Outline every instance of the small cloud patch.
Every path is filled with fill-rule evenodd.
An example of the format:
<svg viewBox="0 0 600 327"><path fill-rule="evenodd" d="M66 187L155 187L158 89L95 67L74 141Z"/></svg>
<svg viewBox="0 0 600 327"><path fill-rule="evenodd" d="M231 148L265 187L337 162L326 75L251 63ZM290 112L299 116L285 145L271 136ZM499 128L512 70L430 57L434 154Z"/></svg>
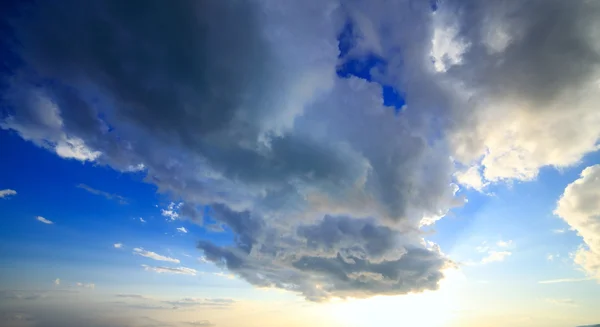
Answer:
<svg viewBox="0 0 600 327"><path fill-rule="evenodd" d="M37 216L36 219L36 220L45 224L54 224L54 222L52 222L52 221L45 218L41 216Z"/></svg>

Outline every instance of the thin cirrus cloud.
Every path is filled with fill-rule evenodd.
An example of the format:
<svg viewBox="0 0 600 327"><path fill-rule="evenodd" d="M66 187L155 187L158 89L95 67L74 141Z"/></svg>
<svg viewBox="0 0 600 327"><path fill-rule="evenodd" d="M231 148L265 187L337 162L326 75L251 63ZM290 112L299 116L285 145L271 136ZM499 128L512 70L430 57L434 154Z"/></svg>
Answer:
<svg viewBox="0 0 600 327"><path fill-rule="evenodd" d="M539 284L548 284L567 283L574 283L588 281L593 279L589 277L584 277L586 278L566 278L558 279L546 280L538 281Z"/></svg>
<svg viewBox="0 0 600 327"><path fill-rule="evenodd" d="M177 230L178 231L182 233L188 233L187 229L184 227L180 227L176 228Z"/></svg>
<svg viewBox="0 0 600 327"><path fill-rule="evenodd" d="M465 203L456 188L467 187L482 191L493 183L534 180L542 167L570 167L596 148L600 138L597 83L599 75L594 29L600 10L594 1L520 1L509 2L448 0L439 3L434 16L429 2L391 1L351 1L339 6L335 0L287 2L275 5L270 1L150 3L141 14L131 3L99 3L90 11L85 1L40 2L28 10L28 16L11 23L20 39L14 54L23 60L22 71L10 74L8 103L18 110L0 121L0 128L14 130L23 138L64 158L96 162L127 173L137 166L158 189L182 200L161 211L167 219L188 219L200 225L204 207L211 207L210 217L235 234L235 243L225 246L204 238L196 244L206 259L257 286L270 285L296 292L314 302L336 297L364 297L413 293L437 289L446 269L455 265L438 246L423 241L418 229L444 217L449 210ZM374 53L387 63L369 80L338 73L337 69L364 53ZM409 102L400 115L382 103L380 81L397 87ZM592 271L598 252L593 238L583 236L589 249L578 253L578 263ZM350 56L340 46L341 21L356 27ZM487 251L486 263L506 259L510 251ZM558 210L576 228L582 212ZM139 249L136 254L163 261L177 260ZM99 23L111 32L94 40ZM540 31L548 31L543 43L539 41ZM579 233L596 233L580 225ZM124 34L138 42L122 42ZM90 97L89 85L99 92ZM110 110L97 103L111 103ZM67 8L80 15L65 14ZM207 35L198 39L198 29Z"/></svg>
<svg viewBox="0 0 600 327"><path fill-rule="evenodd" d="M92 194L98 195L103 197L109 200L113 200L118 202L120 204L128 204L128 200L125 198L117 194L114 194L96 189L89 186L85 184L78 184L77 187L82 189Z"/></svg>
<svg viewBox="0 0 600 327"><path fill-rule="evenodd" d="M158 273L174 274L191 275L195 275L198 273L197 270L191 268L183 267L174 267L156 266L142 265L143 268L147 271L152 271Z"/></svg>
<svg viewBox="0 0 600 327"><path fill-rule="evenodd" d="M0 198L7 198L15 195L18 193L14 190L10 189L2 189L4 190L0 190Z"/></svg>
<svg viewBox="0 0 600 327"><path fill-rule="evenodd" d="M36 220L45 224L54 224L54 222L48 219L41 216L37 216L36 219Z"/></svg>
<svg viewBox="0 0 600 327"><path fill-rule="evenodd" d="M155 260L176 263L180 263L180 260L173 258L157 254L157 253L150 251L145 250L142 248L134 248L133 251L134 254L138 255Z"/></svg>

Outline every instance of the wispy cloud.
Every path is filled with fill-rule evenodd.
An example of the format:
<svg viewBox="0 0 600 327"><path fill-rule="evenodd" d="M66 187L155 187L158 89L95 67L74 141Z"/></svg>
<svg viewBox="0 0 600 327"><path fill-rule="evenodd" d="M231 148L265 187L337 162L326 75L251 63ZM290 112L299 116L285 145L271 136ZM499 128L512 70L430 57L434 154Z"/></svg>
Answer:
<svg viewBox="0 0 600 327"><path fill-rule="evenodd" d="M494 262L499 262L504 261L506 257L507 257L513 254L512 253L508 251L490 251L487 257L483 258L481 262L483 264Z"/></svg>
<svg viewBox="0 0 600 327"><path fill-rule="evenodd" d="M78 282L74 285L81 288L95 289L95 284L93 283L84 283Z"/></svg>
<svg viewBox="0 0 600 327"><path fill-rule="evenodd" d="M140 299L149 299L151 298L138 294L116 294L115 297L123 298Z"/></svg>
<svg viewBox="0 0 600 327"><path fill-rule="evenodd" d="M498 245L496 246L503 247L503 248L510 247L513 243L513 241L511 240L505 241L501 240L496 243Z"/></svg>
<svg viewBox="0 0 600 327"><path fill-rule="evenodd" d="M134 252L132 253L158 261L163 261L175 263L180 263L180 260L173 258L157 254L157 253L150 251L145 250L142 248L134 248L133 250Z"/></svg>
<svg viewBox="0 0 600 327"><path fill-rule="evenodd" d="M53 222L41 216L37 216L36 219L37 220L40 222L41 222L45 224L54 224Z"/></svg>
<svg viewBox="0 0 600 327"><path fill-rule="evenodd" d="M561 234L566 232L566 229L564 228L562 229L555 229L551 231L556 234Z"/></svg>
<svg viewBox="0 0 600 327"><path fill-rule="evenodd" d="M200 327L211 327L216 325L207 320L199 320L201 321L184 322L182 323L189 326Z"/></svg>
<svg viewBox="0 0 600 327"><path fill-rule="evenodd" d="M12 196L17 194L18 193L14 190L10 189L2 189L4 190L0 190L0 198L3 198Z"/></svg>
<svg viewBox="0 0 600 327"><path fill-rule="evenodd" d="M235 300L226 298L183 298L183 299L168 301L164 301L162 302L170 304L176 307L204 306L217 307L227 307L235 304Z"/></svg>
<svg viewBox="0 0 600 327"><path fill-rule="evenodd" d="M54 280L54 284L56 285L60 285L60 280L61 279L57 278Z"/></svg>
<svg viewBox="0 0 600 327"><path fill-rule="evenodd" d="M112 247L119 249L123 247L123 244L121 243L116 243L112 245L114 246Z"/></svg>
<svg viewBox="0 0 600 327"><path fill-rule="evenodd" d="M179 232L184 233L188 233L187 229L184 227L178 227L180 228L176 228Z"/></svg>
<svg viewBox="0 0 600 327"><path fill-rule="evenodd" d="M197 273L198 272L194 269L185 267L174 267L154 266L142 265L143 268L147 271L153 271L159 273L179 274L190 275L196 275Z"/></svg>
<svg viewBox="0 0 600 327"><path fill-rule="evenodd" d="M114 200L121 204L128 204L128 200L125 198L117 194L114 194L99 190L91 187L85 184L80 184L76 186L89 192L90 193L97 195L102 196L109 200Z"/></svg>
<svg viewBox="0 0 600 327"><path fill-rule="evenodd" d="M592 279L593 278L587 277L585 278L566 278L560 279L546 280L538 281L539 284L547 284L564 283L568 283L579 282L588 281Z"/></svg>
<svg viewBox="0 0 600 327"><path fill-rule="evenodd" d="M146 219L145 221L141 216L139 219L141 223L146 223Z"/></svg>
<svg viewBox="0 0 600 327"><path fill-rule="evenodd" d="M576 306L576 302L573 300L568 298L562 299L551 298L547 298L546 301L546 302L551 303L556 305L571 306Z"/></svg>
<svg viewBox="0 0 600 327"><path fill-rule="evenodd" d="M224 278L231 279L235 279L235 275L231 274L227 274L222 272L215 272L217 273L213 273L213 275L218 276Z"/></svg>

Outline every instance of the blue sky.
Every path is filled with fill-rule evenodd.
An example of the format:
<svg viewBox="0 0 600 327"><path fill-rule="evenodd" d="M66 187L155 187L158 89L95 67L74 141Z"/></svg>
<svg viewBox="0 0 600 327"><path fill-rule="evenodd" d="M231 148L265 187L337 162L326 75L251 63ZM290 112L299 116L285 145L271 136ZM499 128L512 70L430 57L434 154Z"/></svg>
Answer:
<svg viewBox="0 0 600 327"><path fill-rule="evenodd" d="M502 2L312 1L282 4L271 0L252 0L228 3L136 3L63 1L8 6L2 16L3 56L0 102L0 319L12 327L89 326L141 327L158 326L295 326L574 326L590 325L600 321L596 306L600 292L600 138L598 41L599 6L585 1ZM549 42L539 42L541 32Z"/></svg>

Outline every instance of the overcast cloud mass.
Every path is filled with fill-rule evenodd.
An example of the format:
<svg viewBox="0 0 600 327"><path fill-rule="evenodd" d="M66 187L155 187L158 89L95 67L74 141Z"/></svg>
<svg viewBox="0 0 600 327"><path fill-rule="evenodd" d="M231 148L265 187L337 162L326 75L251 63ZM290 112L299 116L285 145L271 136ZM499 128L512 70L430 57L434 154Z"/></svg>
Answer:
<svg viewBox="0 0 600 327"><path fill-rule="evenodd" d="M483 190L491 183L533 180L542 167L570 167L598 148L600 133L600 41L600 2L547 0L515 1L445 0L432 7L431 1L356 1L352 0L286 1L273 0L187 1L62 1L40 1L14 9L22 13L10 19L10 49L18 64L2 71L4 111L0 126L64 158L104 165L123 172L144 172L146 181L180 205L169 206L170 216L202 224L207 215L235 233L235 243L226 246L202 238L196 245L206 259L257 286L275 287L295 292L314 302L336 297L369 297L382 294L404 294L437 289L446 269L457 265L436 244L425 240L421 227L433 224L466 200L456 193L459 187ZM588 195L585 186L598 181L597 166L585 169L580 180L567 188L556 212L580 232L590 249L579 252L575 260L599 278L599 228L586 223L598 218L598 209L569 205L571 197ZM337 74L338 67L368 55L382 62L370 71L371 80ZM383 103L382 84L394 87L407 102L398 112ZM195 275L194 269L145 266L148 271ZM135 247L135 253L167 262L177 260ZM349 42L341 46L340 36L349 22L354 28ZM121 202L123 197L83 187L89 191ZM210 326L210 322L196 322L189 325Z"/></svg>

